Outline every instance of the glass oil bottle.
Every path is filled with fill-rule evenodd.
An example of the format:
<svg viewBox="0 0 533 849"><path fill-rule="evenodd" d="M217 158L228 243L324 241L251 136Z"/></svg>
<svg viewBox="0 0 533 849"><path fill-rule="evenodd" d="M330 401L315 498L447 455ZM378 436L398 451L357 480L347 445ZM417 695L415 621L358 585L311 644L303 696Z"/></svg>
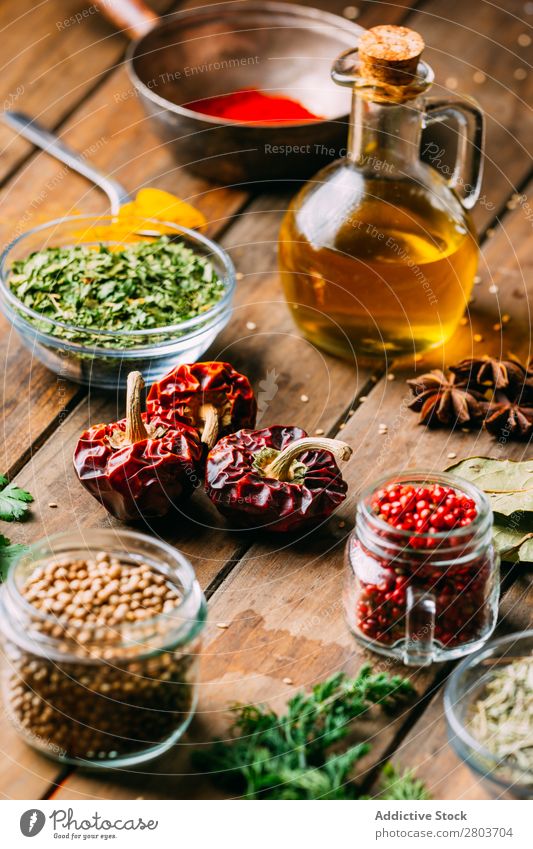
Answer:
<svg viewBox="0 0 533 849"><path fill-rule="evenodd" d="M279 259L285 296L299 330L316 345L332 353L352 359L418 354L441 344L453 333L468 303L477 266L478 247L469 211L478 198L481 180L483 124L481 111L467 99L440 100L423 97L434 77L430 68L419 58L425 43L417 33L402 27L379 26L363 34L358 49L341 54L331 72L336 83L353 86L353 102L347 156L323 169L297 193L286 214L280 232ZM457 130L457 156L454 168L437 170L420 160L421 130L431 122L451 119Z"/></svg>

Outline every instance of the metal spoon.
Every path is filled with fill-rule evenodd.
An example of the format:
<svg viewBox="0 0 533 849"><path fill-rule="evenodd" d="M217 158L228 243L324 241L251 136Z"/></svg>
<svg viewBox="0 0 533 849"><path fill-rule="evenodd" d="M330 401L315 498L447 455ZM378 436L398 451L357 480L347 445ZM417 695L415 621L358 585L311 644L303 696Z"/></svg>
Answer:
<svg viewBox="0 0 533 849"><path fill-rule="evenodd" d="M122 205L132 200L131 196L120 183L104 175L88 163L83 156L72 150L51 132L47 130L36 121L23 113L15 111L4 111L0 116L3 121L25 138L73 170L96 184L109 198L112 214L116 215Z"/></svg>

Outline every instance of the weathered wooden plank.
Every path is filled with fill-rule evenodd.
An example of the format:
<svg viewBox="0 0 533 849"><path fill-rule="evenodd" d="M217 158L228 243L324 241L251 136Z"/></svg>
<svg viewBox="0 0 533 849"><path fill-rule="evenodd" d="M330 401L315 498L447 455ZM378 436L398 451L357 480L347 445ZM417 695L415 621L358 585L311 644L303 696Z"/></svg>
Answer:
<svg viewBox="0 0 533 849"><path fill-rule="evenodd" d="M505 795L504 791L492 785L488 785L480 776L471 771L448 744L443 704L442 688L398 747L392 759L405 767L413 768L426 785L434 799L488 799ZM499 636L531 628L533 624L533 589L531 569L521 566L522 575L516 580L504 598L502 606L503 619L498 630Z"/></svg>
<svg viewBox="0 0 533 849"><path fill-rule="evenodd" d="M220 203L211 204L200 188L180 171L178 181L173 161L167 157L163 162L158 141L148 129L123 72L113 75L102 95L92 98L86 108L71 124L76 124L65 137L103 169L116 172L132 189L150 181L178 190L200 204L204 202L215 227L226 206L223 193L219 193ZM12 392L7 380L4 391L5 420L4 427L4 468L20 465L19 447L24 452L51 428L77 390L45 372L40 366L21 354L16 337L4 335L6 374L12 374L16 362L17 382ZM36 163L13 182L3 200L3 219L5 227L1 232L0 239L5 242L15 233L51 216L79 208L87 211L105 208L99 192L89 188L83 181L37 156ZM366 4L358 20L363 24L376 24L378 14L386 15L388 21L396 18L400 11L396 6L378 9L375 4ZM509 184L504 184L484 205L480 222L485 223L493 210L503 203ZM28 421L21 430L15 409L27 404L30 399L35 400L31 426ZM471 32L458 27L457 56L463 48L470 50ZM510 155L510 168L521 168L524 158ZM486 89L486 105L491 108L493 90ZM427 20L433 22L436 12L426 11ZM124 126L120 116L128 115L129 127ZM93 26L99 19L92 15L88 25ZM461 42L465 32L468 37L466 46ZM516 120L522 128L523 120L517 116ZM513 39L515 34L512 28L508 38ZM9 199L14 192L16 196L13 204ZM509 94L511 101L515 104L516 96ZM476 90L485 87L472 83ZM109 112L114 112L115 120L110 119ZM498 139L495 150L502 149ZM416 16L411 24L419 25ZM441 76L447 69L441 67ZM212 198L218 193L208 193Z"/></svg>
<svg viewBox="0 0 533 849"><path fill-rule="evenodd" d="M129 98L127 108L118 109L116 96L129 89L125 72L120 68L69 123L64 139L93 160L98 167L110 171L120 165L124 166L119 176L132 192L144 184L159 185L188 197L204 210L211 222L211 233L219 230L242 203L245 197L243 193L222 192L177 171L168 153L149 132L139 133L139 123L145 120L136 98ZM0 355L4 368L2 398L3 404L1 469L18 468L26 458L31 446L36 447L54 425L65 421L70 407L84 392L44 369L24 349L5 321L0 319ZM86 212L105 210L107 202L94 188L43 154L38 154L29 162L3 192L0 241L6 242L16 234L42 221L78 208ZM57 765L36 757L26 748L17 745L10 730L6 730L0 784L5 795L31 798L40 796L58 771ZM65 453L57 441L53 460L61 471L70 467L71 444ZM43 511L39 536L52 524L46 515L46 503L59 499L49 493L47 501L39 501ZM30 524L16 527L21 539L31 539ZM73 520L68 511L55 526L59 529ZM61 492L63 505L68 503L68 489ZM13 763L21 765L16 777L13 772ZM93 508L90 503L86 508L90 515ZM11 539L16 535L10 530Z"/></svg>
<svg viewBox="0 0 533 849"><path fill-rule="evenodd" d="M361 0L355 4L347 4L342 0L304 0L299 4L318 8L323 8L332 13L341 15L367 28L384 23L397 23L404 19L406 11L415 4L413 0L399 0L393 3L377 3L373 0Z"/></svg>
<svg viewBox="0 0 533 849"><path fill-rule="evenodd" d="M419 31L426 40L427 46L424 56L435 72L436 83L429 94L450 97L460 93L475 97L485 112L487 128L485 170L481 201L473 216L479 228L485 228L502 204L502 199L516 190L529 175L532 164L530 139L533 131L533 114L529 106L533 92L533 76L531 72L531 46L520 43L519 36L527 33L531 20L524 12L524 4L519 0L511 0L506 4L466 3L461 0L428 0L406 18L407 25Z"/></svg>

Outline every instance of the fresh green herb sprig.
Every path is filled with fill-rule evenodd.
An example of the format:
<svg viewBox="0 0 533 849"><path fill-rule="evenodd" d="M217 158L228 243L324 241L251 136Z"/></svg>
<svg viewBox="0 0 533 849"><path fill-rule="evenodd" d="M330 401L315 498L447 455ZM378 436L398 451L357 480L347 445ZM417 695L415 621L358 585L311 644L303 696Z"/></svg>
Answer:
<svg viewBox="0 0 533 849"><path fill-rule="evenodd" d="M33 501L33 497L29 492L18 487L14 484L9 482L6 476L0 474L0 519L4 521L14 521L19 520L24 517L28 509L28 505Z"/></svg>
<svg viewBox="0 0 533 849"><path fill-rule="evenodd" d="M12 544L8 538L0 534L0 582L4 582L8 572L16 558L18 558L27 548L27 546L20 544Z"/></svg>
<svg viewBox="0 0 533 849"><path fill-rule="evenodd" d="M250 705L234 707L233 731L240 735L229 743L218 741L206 750L197 750L193 755L193 763L199 769L210 772L215 781L233 784L248 799L356 799L358 791L349 780L354 764L370 750L368 743L359 743L340 753L330 749L349 734L352 721L377 704L388 713L400 705L415 692L409 681L399 676L390 676L385 673L372 673L370 665L364 665L354 679L349 679L341 672L314 687L310 693L300 692L288 702L286 713L280 715L266 707ZM411 777L403 783L405 792L409 792Z"/></svg>
<svg viewBox="0 0 533 849"><path fill-rule="evenodd" d="M431 797L422 781L415 776L412 770L405 770L401 772L396 769L392 763L387 763L383 768L380 777L378 792L378 799L395 801L412 800L418 800L422 801L429 800Z"/></svg>
<svg viewBox="0 0 533 849"><path fill-rule="evenodd" d="M29 492L18 487L9 481L5 475L0 474L0 519L4 521L17 521L24 518L29 508L29 503L33 502L33 497ZM13 562L27 547L20 544L12 544L8 538L0 534L0 582L4 581Z"/></svg>
<svg viewBox="0 0 533 849"><path fill-rule="evenodd" d="M119 331L154 330L200 316L214 306L224 295L225 287L208 258L201 256L182 242L175 242L164 236L151 241L139 241L115 249L102 244L96 247L86 245L47 248L13 263L9 284L14 295L26 306L40 315L39 328L58 337L85 344L96 339L89 332L97 330ZM98 337L98 346L123 348L141 343L119 337ZM49 324L46 318L86 329L87 333L69 330Z"/></svg>

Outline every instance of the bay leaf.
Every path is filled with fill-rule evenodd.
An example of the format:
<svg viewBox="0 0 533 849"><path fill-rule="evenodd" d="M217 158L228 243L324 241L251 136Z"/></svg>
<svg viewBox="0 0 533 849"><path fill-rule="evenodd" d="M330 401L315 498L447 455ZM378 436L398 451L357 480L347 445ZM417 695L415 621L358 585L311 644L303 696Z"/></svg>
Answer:
<svg viewBox="0 0 533 849"><path fill-rule="evenodd" d="M517 512L533 513L533 459L524 461L500 460L483 457L472 457L448 467L446 471L473 483L485 492L489 497L494 511L507 516Z"/></svg>
<svg viewBox="0 0 533 849"><path fill-rule="evenodd" d="M512 529L495 523L493 527L493 539L495 547L502 559L507 562L533 562L533 532L524 534L519 530Z"/></svg>
<svg viewBox="0 0 533 849"><path fill-rule="evenodd" d="M502 559L507 562L519 562L529 563L533 562L533 513L518 511L508 516L494 512L493 537L495 547Z"/></svg>
<svg viewBox="0 0 533 849"><path fill-rule="evenodd" d="M517 552L518 556L518 560L525 563L533 563L533 534L528 539L521 544Z"/></svg>

